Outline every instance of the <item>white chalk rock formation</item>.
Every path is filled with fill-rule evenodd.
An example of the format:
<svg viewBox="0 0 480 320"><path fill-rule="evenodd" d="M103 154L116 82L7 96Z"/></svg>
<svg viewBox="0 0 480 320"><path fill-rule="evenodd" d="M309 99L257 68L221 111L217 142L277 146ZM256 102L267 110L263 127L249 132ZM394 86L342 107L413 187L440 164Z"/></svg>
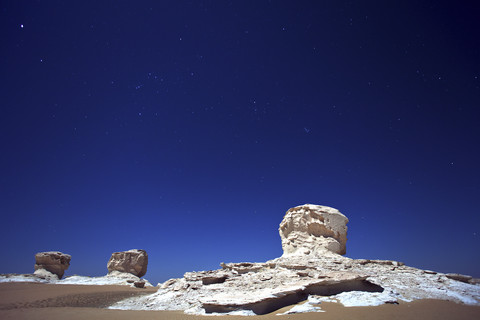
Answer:
<svg viewBox="0 0 480 320"><path fill-rule="evenodd" d="M139 278L129 273L115 271L105 276L96 277L92 277L76 275L70 276L60 280L59 281L57 276L43 269L39 269L33 274L0 274L0 283L5 282L26 282L47 283L59 285L65 284L70 285L121 285L141 288L142 287L154 287L148 280Z"/></svg>
<svg viewBox="0 0 480 320"><path fill-rule="evenodd" d="M279 231L282 242L282 247L284 252L284 256L295 255L307 255L322 256L331 252L342 255L346 253L347 227L348 219L336 209L324 206L307 204L289 209L280 224Z"/></svg>
<svg viewBox="0 0 480 320"><path fill-rule="evenodd" d="M347 306L377 305L387 303L396 303L400 300L409 301L416 299L444 299L472 305L480 305L480 285L475 285L478 280L467 276L439 273L409 267L398 261L384 260L352 259L342 256L345 252L347 218L333 208L311 205L306 205L289 209L279 228L284 253L281 257L262 263L221 263L221 269L209 271L187 272L181 279L171 279L160 285L158 291L151 295L131 298L117 303L109 308L116 309L153 310L183 310L187 313L200 314L239 314L246 315L265 314L308 299L307 304L302 308L297 307L286 312L313 311L322 311L315 304L325 301L339 302Z"/></svg>
<svg viewBox="0 0 480 320"><path fill-rule="evenodd" d="M58 275L52 273L42 268L41 268L34 271L33 275L37 278L48 281L53 281L59 280L59 279Z"/></svg>
<svg viewBox="0 0 480 320"><path fill-rule="evenodd" d="M145 250L133 249L126 251L113 253L107 264L107 268L110 274L114 271L129 273L134 275L138 277L141 277L145 275L147 271L148 260L148 256Z"/></svg>
<svg viewBox="0 0 480 320"><path fill-rule="evenodd" d="M60 280L63 276L65 271L70 266L71 256L57 251L52 251L50 252L40 252L35 255L35 270L34 274L43 279L54 279L56 275Z"/></svg>
<svg viewBox="0 0 480 320"><path fill-rule="evenodd" d="M151 283L147 279L142 279L134 275L129 273L116 271L113 271L104 276L98 277L92 277L82 276L76 275L68 277L59 281L53 283L60 284L65 284L88 285L124 285L134 287L152 287Z"/></svg>
<svg viewBox="0 0 480 320"><path fill-rule="evenodd" d="M71 256L58 252L42 252L36 254L35 272L32 274L0 274L0 283L5 282L34 282L60 284L91 285L125 285L139 288L152 287L151 283L148 280L139 278L146 273L148 257L144 250L131 250L124 252L113 253L108 265L110 271L107 275L100 277L93 277L74 275L61 279L71 260Z"/></svg>

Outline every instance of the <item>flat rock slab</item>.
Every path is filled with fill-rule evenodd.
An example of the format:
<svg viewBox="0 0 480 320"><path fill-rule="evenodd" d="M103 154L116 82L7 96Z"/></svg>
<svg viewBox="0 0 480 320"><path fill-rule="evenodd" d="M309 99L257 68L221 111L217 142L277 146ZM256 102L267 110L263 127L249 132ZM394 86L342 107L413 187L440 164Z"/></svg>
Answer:
<svg viewBox="0 0 480 320"><path fill-rule="evenodd" d="M346 272L336 272L324 276L322 279L306 278L298 279L296 283L269 288L264 288L245 291L222 293L199 299L206 313L225 313L240 310L252 310L256 315L268 313L288 305L294 304L307 299L308 295L333 295L341 292L358 290L376 292L380 292L384 289L365 280L367 276Z"/></svg>

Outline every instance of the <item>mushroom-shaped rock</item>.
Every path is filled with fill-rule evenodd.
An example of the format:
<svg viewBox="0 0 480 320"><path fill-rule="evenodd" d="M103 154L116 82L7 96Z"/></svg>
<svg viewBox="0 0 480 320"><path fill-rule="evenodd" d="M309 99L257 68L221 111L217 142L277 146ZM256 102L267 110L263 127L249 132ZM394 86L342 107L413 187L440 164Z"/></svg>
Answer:
<svg viewBox="0 0 480 320"><path fill-rule="evenodd" d="M347 226L348 219L336 209L324 206L307 204L289 209L280 224L279 231L282 242L283 256L298 255L304 255L308 254L317 256L321 256L329 253L342 254L346 254Z"/></svg>
<svg viewBox="0 0 480 320"><path fill-rule="evenodd" d="M61 279L63 276L65 271L70 265L71 256L57 251L52 251L50 252L40 252L35 255L35 273L41 277L45 277L46 273L42 270L45 270Z"/></svg>
<svg viewBox="0 0 480 320"><path fill-rule="evenodd" d="M126 251L113 253L107 264L107 267L110 274L113 271L117 271L121 272L130 273L138 277L141 277L145 275L147 271L148 260L148 256L145 250L134 249Z"/></svg>

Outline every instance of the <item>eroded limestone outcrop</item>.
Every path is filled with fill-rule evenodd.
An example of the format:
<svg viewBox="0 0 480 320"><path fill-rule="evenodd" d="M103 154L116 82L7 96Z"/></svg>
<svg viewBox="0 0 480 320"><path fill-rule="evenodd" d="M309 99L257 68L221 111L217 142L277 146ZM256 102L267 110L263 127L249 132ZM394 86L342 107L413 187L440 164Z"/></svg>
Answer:
<svg viewBox="0 0 480 320"><path fill-rule="evenodd" d="M346 252L346 226L348 219L336 209L313 205L303 205L288 210L280 225L279 231L284 252L281 257L261 263L242 262L238 263L221 263L221 269L196 272L187 272L181 279L171 279L160 285L156 294L124 300L111 308L146 310L183 310L187 313L201 314L210 313L221 313L264 314L304 300L342 301L346 293L356 296L364 294L378 303L398 303L399 300L410 301L414 299L444 299L469 304L480 305L480 286L467 276L445 274L408 267L401 262L390 260L351 259L341 255Z"/></svg>
<svg viewBox="0 0 480 320"><path fill-rule="evenodd" d="M284 256L293 255L325 255L327 251L342 255L346 253L347 229L348 218L343 215L336 209L324 206L307 204L289 209L280 224L279 231L282 242L282 248L284 252Z"/></svg>
<svg viewBox="0 0 480 320"><path fill-rule="evenodd" d="M53 279L57 278L60 279L63 277L65 270L67 270L70 264L71 256L57 251L52 251L48 252L40 252L35 255L35 270L34 275L40 278L45 279Z"/></svg>
<svg viewBox="0 0 480 320"><path fill-rule="evenodd" d="M145 275L147 271L148 261L148 256L145 250L133 249L126 251L118 252L114 252L108 262L107 267L109 274L115 271L129 273L138 277L141 277Z"/></svg>
<svg viewBox="0 0 480 320"><path fill-rule="evenodd" d="M142 279L138 276L143 276L146 272L148 261L148 256L144 250L130 250L125 252L114 253L111 258L108 264L109 271L107 275L99 277L92 277L76 275L70 276L62 279L65 270L69 267L71 256L57 251L36 253L35 257L36 261L34 274L0 274L0 282L32 282L62 284L97 285L127 285L139 288L152 287L151 283L147 279Z"/></svg>
<svg viewBox="0 0 480 320"><path fill-rule="evenodd" d="M221 292L216 294L199 299L202 307L206 313L226 313L239 310L247 310L259 315L269 313L285 306L297 303L304 300L310 295L323 295L327 296L343 292L356 290L372 292L382 292L383 288L366 280L366 276L351 272L337 272L329 273L316 277L298 277L287 272L281 277L275 281L270 281L274 278L267 279L271 282L262 282L266 285L260 286L258 285L253 295L249 290L226 293ZM287 282L282 282L289 277L296 280Z"/></svg>

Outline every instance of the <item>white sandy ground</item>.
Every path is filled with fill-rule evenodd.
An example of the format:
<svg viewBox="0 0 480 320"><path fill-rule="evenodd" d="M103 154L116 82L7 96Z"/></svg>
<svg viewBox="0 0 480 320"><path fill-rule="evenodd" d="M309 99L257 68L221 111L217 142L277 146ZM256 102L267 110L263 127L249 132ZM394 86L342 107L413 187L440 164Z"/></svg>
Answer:
<svg viewBox="0 0 480 320"><path fill-rule="evenodd" d="M322 298L317 296L310 295L305 303L297 305L296 305L287 311L286 312L277 314L278 315L282 315L299 313L318 312L325 312L318 305L322 303Z"/></svg>
<svg viewBox="0 0 480 320"><path fill-rule="evenodd" d="M242 296L262 295L268 297L277 293L279 286L285 285L292 289L302 285L303 281L318 281L313 277L299 276L297 270L291 266L303 266L308 269L301 271L316 276L338 271L342 272L346 269L368 276L367 281L380 286L385 290L378 292L350 291L326 297L312 296L303 304L294 306L286 312L292 313L309 312L321 312L318 302L333 301L348 307L359 306L375 306L386 303L408 302L421 299L433 299L448 300L469 305L480 305L480 285L470 284L450 279L445 274L422 270L410 267L381 263L369 263L338 256L307 261L304 257L299 257L298 261L293 258L287 258L288 265L283 266L284 260L278 259L268 262L275 263L275 268L261 268L257 270L253 263L251 272L234 275L227 282L203 285L201 280L186 280L202 273L187 273L185 277L178 279L172 279L159 286L157 292L148 295L130 298L118 302L110 307L111 309L134 310L182 310L186 313L200 315L205 314L201 301L215 297L220 301L233 297L241 300ZM133 275L93 277L73 276L61 280L49 281L39 279L30 275L0 275L0 282L23 282L28 281L59 284L105 285L133 285L126 281L137 278ZM234 311L234 315L253 315L252 310ZM213 275L224 274L227 270L220 269L212 272ZM152 286L147 281L146 286Z"/></svg>
<svg viewBox="0 0 480 320"><path fill-rule="evenodd" d="M26 275L20 274L22 275L0 275L0 283L9 282L31 282L48 283L49 281L35 277L32 275Z"/></svg>
<svg viewBox="0 0 480 320"><path fill-rule="evenodd" d="M18 275L0 275L0 282L36 282L40 283L61 284L86 285L120 285L133 286L133 283L130 283L126 280L135 281L139 280L139 278L135 276L126 274L125 275L121 274L108 275L99 277L92 277L75 275L64 278L66 279L56 280L49 280L41 279L37 277L27 274L22 274ZM147 280L143 279L145 282L145 286L150 287L154 286Z"/></svg>
<svg viewBox="0 0 480 320"><path fill-rule="evenodd" d="M408 302L419 299L425 298L429 296L438 297L439 295L452 297L452 300L456 300L468 305L478 305L480 302L471 296L472 290L477 291L477 298L480 293L480 286L467 284L452 280L449 280L448 286L450 290L441 289L430 285L427 281L418 281L416 290L420 290L423 294L410 295L407 297L396 291L408 288L400 283L395 283L394 288L387 288L382 292L371 292L357 291L343 292L339 294L331 296L318 296L310 295L306 301L302 304L296 305L287 311L278 315L313 312L323 312L320 306L322 302L336 302L341 304L346 307L369 306L376 306L401 300ZM127 275L123 277L115 276L90 277L74 275L61 280L46 280L40 279L31 275L0 275L0 282L33 282L57 284L96 285L124 285L133 286L126 281L131 278ZM161 288L157 293L141 298L133 298L120 301L108 308L110 309L133 310L145 309L168 310L173 310L170 301L175 298L174 292L165 292ZM203 308L197 307L184 308L186 314L217 316L215 315L237 315L248 316L255 315L251 310L240 310L227 313L211 313L207 314ZM149 308L148 303L142 307L139 303L145 303L148 296L155 308ZM152 286L146 279L146 286ZM461 294L467 292L471 294Z"/></svg>
<svg viewBox="0 0 480 320"><path fill-rule="evenodd" d="M278 313L277 315L283 315L300 313L323 312L325 311L321 309L321 302L329 302L340 303L346 307L360 307L377 306L394 301L397 301L399 295L393 292L386 290L382 293L358 291L345 292L331 296L320 296L310 295L304 303L293 306L288 310L282 313ZM203 309L193 309L186 313L201 315L210 315L214 316L219 315L234 315L249 316L256 314L249 310L241 310L228 313L216 313L206 314ZM476 304L476 301L469 298L462 297L460 298L465 299L465 304ZM116 309L115 307L111 307L111 309ZM451 294L457 295L452 292Z"/></svg>
<svg viewBox="0 0 480 320"><path fill-rule="evenodd" d="M364 306L378 306L399 297L394 294L385 290L381 293L357 291L345 292L333 296L323 297L310 295L305 303L294 306L289 310L278 315L311 312L324 312L318 305L322 302L338 302L347 307ZM109 276L97 277L91 277L74 275L61 280L49 281L26 275L16 275L8 276L0 275L0 282L32 282L62 284L89 285L132 285L125 280ZM108 309L136 310L136 308L130 305L128 299L119 302ZM206 314L203 309L192 308L185 311L189 314L218 315L226 315L226 313L215 313ZM240 310L227 313L230 315L255 315L251 310ZM146 285L152 286L147 280ZM467 299L467 302L475 302Z"/></svg>
<svg viewBox="0 0 480 320"><path fill-rule="evenodd" d="M388 277L383 272L384 279L378 275L369 279L373 283L381 283L385 290L381 293L377 292L352 291L324 297L311 295L303 304L296 305L282 314L313 312L323 312L320 306L321 302L337 302L347 307L368 306L376 306L388 303L394 303L400 300L407 302L419 299L432 298L458 301L468 305L480 305L480 286L468 284L457 281L446 279L442 286L438 286L438 282L434 280L437 276L412 272L403 272L399 278ZM193 305L179 298L175 292L159 289L156 293L146 296L122 300L111 306L110 309L133 310L185 310L186 314L203 315L227 315L224 313L220 314L214 313L206 314L204 309L197 305ZM134 275L110 275L99 277L91 277L74 275L61 280L44 280L27 274L25 275L0 275L0 282L33 282L57 284L96 285L119 285L134 286L126 280L139 280ZM251 310L240 310L227 313L231 315L242 315L246 316L255 315ZM152 286L146 279L146 286ZM411 286L414 280L415 285ZM175 305L171 304L175 300Z"/></svg>
<svg viewBox="0 0 480 320"><path fill-rule="evenodd" d="M331 296L320 296L310 295L306 301L302 304L296 305L290 309L283 313L279 313L278 315L282 315L298 313L319 312L324 312L319 305L323 302L333 302L340 303L346 307L367 306L378 306L398 299L398 294L385 291L381 293L373 292L356 291L346 292ZM256 315L250 310L240 310L227 313L210 313L206 314L204 308L195 307L185 310L185 313L197 315L238 315L247 316ZM109 307L109 309L132 310L138 310L138 306L132 305L137 299L134 298L121 301ZM157 306L161 305L160 299L164 298L167 302L171 297L168 293L167 296L163 295L153 294L152 296L157 295L156 299ZM161 308L159 310L169 310Z"/></svg>
<svg viewBox="0 0 480 320"><path fill-rule="evenodd" d="M384 288L383 292L352 291L326 297L310 296L304 304L294 306L285 313L318 312L323 312L317 304L323 301L340 303L346 307L365 306L376 306L388 303L408 302L421 299L432 299L449 300L469 305L480 305L480 285L469 284L446 278L444 274L429 274L421 270L405 266L394 270L390 266L378 265L359 266L358 270L371 275L367 281L380 285ZM175 291L160 288L156 293L150 295L122 300L110 307L112 309L135 310L183 310L189 314L203 315L205 311L198 302L203 297L209 297L223 291L228 294L228 282L221 284L214 284L198 288L187 292ZM254 273L241 275L247 283L251 283ZM253 311L235 311L235 315L252 315ZM184 283L186 279L178 279L180 284ZM235 290L238 294L239 287ZM355 265L350 269L356 269Z"/></svg>

